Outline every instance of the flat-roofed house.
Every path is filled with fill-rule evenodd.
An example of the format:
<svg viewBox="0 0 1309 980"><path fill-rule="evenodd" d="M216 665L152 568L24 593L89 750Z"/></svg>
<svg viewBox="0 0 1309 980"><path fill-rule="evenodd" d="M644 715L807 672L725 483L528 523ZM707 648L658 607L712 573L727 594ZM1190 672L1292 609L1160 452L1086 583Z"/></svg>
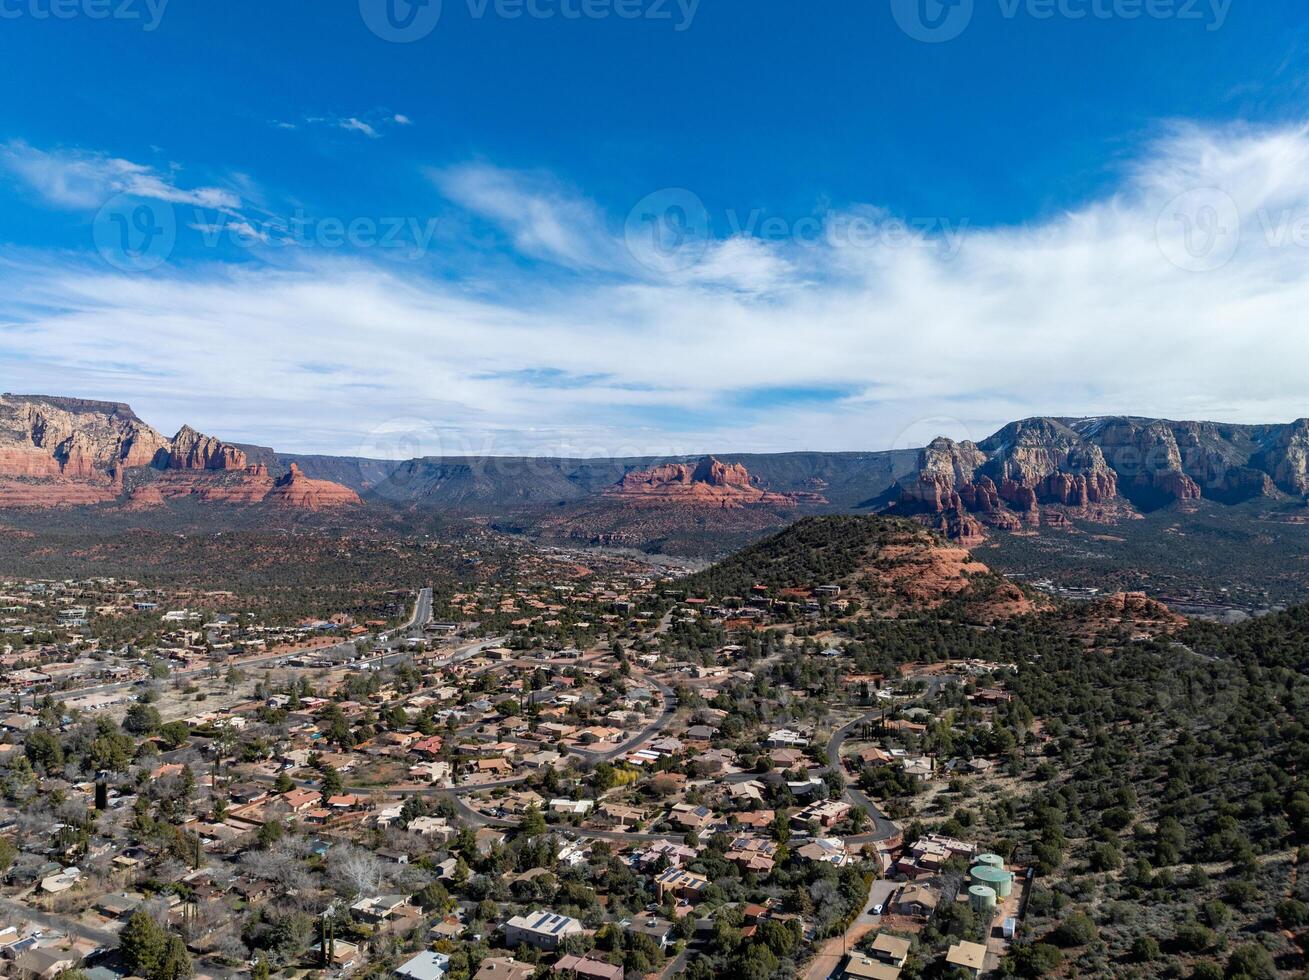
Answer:
<svg viewBox="0 0 1309 980"><path fill-rule="evenodd" d="M947 952L946 961L949 965L965 971L975 977L980 977L983 971L986 954L986 947L978 943L962 941L950 946Z"/></svg>
<svg viewBox="0 0 1309 980"><path fill-rule="evenodd" d="M521 942L539 949L555 950L563 940L573 935L581 934L584 930L582 924L576 919L548 911L538 910L523 916L514 916L505 923L506 946L515 947Z"/></svg>

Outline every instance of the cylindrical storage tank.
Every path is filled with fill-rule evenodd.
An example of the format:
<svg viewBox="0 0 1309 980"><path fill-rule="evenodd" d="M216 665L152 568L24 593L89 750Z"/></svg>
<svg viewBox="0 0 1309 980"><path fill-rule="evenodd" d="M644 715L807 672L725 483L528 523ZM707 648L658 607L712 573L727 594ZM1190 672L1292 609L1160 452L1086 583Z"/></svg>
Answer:
<svg viewBox="0 0 1309 980"><path fill-rule="evenodd" d="M1004 867L1004 861L1002 857L992 853L984 853L977 856L975 860L975 865L983 865L1003 869Z"/></svg>
<svg viewBox="0 0 1309 980"><path fill-rule="evenodd" d="M969 899L971 908L976 912L981 913L994 912L997 902L996 892L990 887L983 885L972 885L969 889Z"/></svg>
<svg viewBox="0 0 1309 980"><path fill-rule="evenodd" d="M1007 897L1012 893L1013 874L1001 868L996 868L986 865L977 865L972 868L970 874L974 884L991 888L1000 897Z"/></svg>

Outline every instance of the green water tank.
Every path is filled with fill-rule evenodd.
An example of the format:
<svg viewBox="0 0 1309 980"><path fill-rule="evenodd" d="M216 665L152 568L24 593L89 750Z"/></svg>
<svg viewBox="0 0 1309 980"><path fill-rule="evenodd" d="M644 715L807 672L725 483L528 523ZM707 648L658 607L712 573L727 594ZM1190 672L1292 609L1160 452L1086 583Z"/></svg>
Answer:
<svg viewBox="0 0 1309 980"><path fill-rule="evenodd" d="M970 873L973 884L991 888L1000 897L1007 897L1012 893L1013 874L1006 870L982 864L974 866Z"/></svg>
<svg viewBox="0 0 1309 980"><path fill-rule="evenodd" d="M991 853L984 853L977 856L975 860L975 864L988 866L1003 869L1004 867L1004 861L1001 856Z"/></svg>
<svg viewBox="0 0 1309 980"><path fill-rule="evenodd" d="M985 885L972 885L968 890L970 905L975 912L982 913L993 913L997 903L997 895L995 890Z"/></svg>

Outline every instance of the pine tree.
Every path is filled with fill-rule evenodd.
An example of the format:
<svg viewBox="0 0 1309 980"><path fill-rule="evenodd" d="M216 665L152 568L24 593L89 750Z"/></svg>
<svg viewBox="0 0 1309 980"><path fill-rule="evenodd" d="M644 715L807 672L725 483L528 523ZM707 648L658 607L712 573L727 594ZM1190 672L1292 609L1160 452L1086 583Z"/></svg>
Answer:
<svg viewBox="0 0 1309 980"><path fill-rule="evenodd" d="M162 965L169 940L164 931L149 914L139 909L131 917L119 936L119 950L128 971L139 976L151 978L156 976Z"/></svg>
<svg viewBox="0 0 1309 980"><path fill-rule="evenodd" d="M193 967L190 955L183 940L178 935L168 935L157 972L148 975L150 980L189 980L193 974Z"/></svg>

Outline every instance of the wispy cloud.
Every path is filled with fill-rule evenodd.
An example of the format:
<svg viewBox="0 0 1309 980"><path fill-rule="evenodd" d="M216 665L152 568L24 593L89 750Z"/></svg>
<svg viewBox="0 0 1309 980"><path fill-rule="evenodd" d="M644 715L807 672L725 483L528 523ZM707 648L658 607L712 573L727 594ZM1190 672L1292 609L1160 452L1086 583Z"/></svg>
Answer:
<svg viewBox="0 0 1309 980"><path fill-rule="evenodd" d="M378 134L375 128L369 124L355 117L349 117L338 122L339 128L348 131L361 133L371 138L377 138Z"/></svg>
<svg viewBox="0 0 1309 980"><path fill-rule="evenodd" d="M460 206L492 222L508 234L517 250L530 257L547 260L574 269L613 269L625 263L606 227L604 217L595 205L548 175L511 171L478 162L431 171L431 178L445 196Z"/></svg>
<svg viewBox="0 0 1309 980"><path fill-rule="evenodd" d="M855 207L827 217L818 235L765 240L741 233L709 241L695 263L659 272L634 262L621 233L623 221L551 177L473 164L433 172L435 183L452 201L503 231L505 243L528 259L495 281L394 274L357 256L300 251L279 268L219 264L137 279L53 256L12 254L0 264L0 356L25 387L139 401L171 425L221 405L223 435L315 451L361 452L378 429L418 419L432 451L581 454L800 448L863 449L921 444L938 432L980 439L1009 418L1038 413L1118 413L1265 422L1304 415L1303 378L1309 370L1309 336L1302 328L1309 287L1309 134L1297 127L1270 130L1176 127L1147 147L1113 193L1047 220L1017 227L963 228L947 249L940 230L908 236L879 234L885 213ZM870 219L873 233L856 237L833 233L854 218Z"/></svg>
<svg viewBox="0 0 1309 980"><path fill-rule="evenodd" d="M183 188L176 183L174 174L162 174L150 167L115 157L81 151L41 151L21 141L12 141L0 147L0 164L50 203L60 207L79 209L98 207L114 195L124 193L137 197L219 210L233 210L240 206L240 198L232 191L210 186Z"/></svg>
<svg viewBox="0 0 1309 980"><path fill-rule="evenodd" d="M366 113L351 115L325 114L309 115L296 120L272 120L270 124L278 129L289 130L323 128L357 134L373 139L380 138L387 127L402 127L412 125L412 119L404 114L377 109Z"/></svg>

